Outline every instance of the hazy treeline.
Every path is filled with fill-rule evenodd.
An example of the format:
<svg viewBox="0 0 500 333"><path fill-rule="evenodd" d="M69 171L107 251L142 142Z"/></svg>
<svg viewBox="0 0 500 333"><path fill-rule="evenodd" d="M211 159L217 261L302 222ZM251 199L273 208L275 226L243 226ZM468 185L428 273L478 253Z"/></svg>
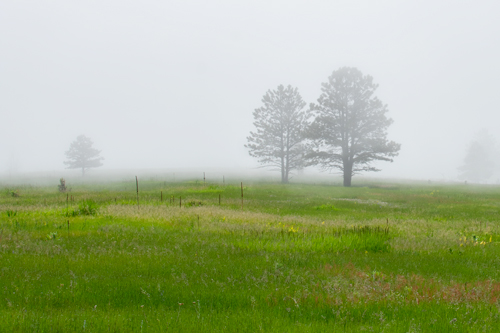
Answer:
<svg viewBox="0 0 500 333"><path fill-rule="evenodd" d="M458 169L460 172L459 178L466 181L477 182L487 182L491 180L498 182L500 182L500 151L497 143L494 137L486 130L477 133L466 149L466 153L462 164Z"/></svg>

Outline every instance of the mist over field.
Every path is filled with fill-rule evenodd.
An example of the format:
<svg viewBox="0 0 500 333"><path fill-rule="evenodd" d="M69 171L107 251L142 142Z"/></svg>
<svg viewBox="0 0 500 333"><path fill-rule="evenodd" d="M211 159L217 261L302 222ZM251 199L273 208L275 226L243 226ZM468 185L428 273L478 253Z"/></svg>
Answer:
<svg viewBox="0 0 500 333"><path fill-rule="evenodd" d="M500 48L498 44L500 3L493 1L448 1L239 1L127 2L119 1L51 2L5 1L0 3L0 178L45 172L56 179L67 171L63 162L71 142L80 134L88 136L104 158L103 166L90 172L94 174L114 171L141 170L164 175L210 172L218 177L225 172L246 175L260 175L263 171L244 146L253 127L252 111L261 106L262 95L281 84L297 87L306 103L317 103L321 87L334 70L344 66L352 66L373 77L379 87L376 94L389 110L388 116L395 121L388 129L388 138L402 144L394 163L376 163L382 172L362 174L369 177L446 180L459 180L459 171L470 143L478 133L488 132L499 144L500 104ZM305 169L305 176L317 173L317 169ZM497 170L490 183L500 178Z"/></svg>

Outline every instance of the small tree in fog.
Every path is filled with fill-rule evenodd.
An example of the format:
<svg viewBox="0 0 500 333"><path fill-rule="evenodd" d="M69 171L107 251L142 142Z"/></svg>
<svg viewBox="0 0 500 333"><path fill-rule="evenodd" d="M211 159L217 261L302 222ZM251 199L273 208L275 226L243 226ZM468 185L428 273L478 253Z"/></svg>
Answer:
<svg viewBox="0 0 500 333"><path fill-rule="evenodd" d="M76 140L72 142L69 149L65 154L68 159L63 163L66 164L68 169L82 169L82 176L85 176L85 171L91 168L95 168L103 165L101 161L105 158L99 156L100 151L92 147L93 143L90 138L83 135L79 135Z"/></svg>
<svg viewBox="0 0 500 333"><path fill-rule="evenodd" d="M464 159L464 163L458 170L462 172L459 176L460 179L476 182L488 181L494 174L496 165L495 161L498 156L495 139L486 131L483 131L476 135L475 139L471 142L467 148L466 155Z"/></svg>
<svg viewBox="0 0 500 333"><path fill-rule="evenodd" d="M60 192L65 192L67 191L66 182L64 178L60 178L60 185L58 185L58 188Z"/></svg>
<svg viewBox="0 0 500 333"><path fill-rule="evenodd" d="M392 124L392 119L386 117L387 107L373 94L379 85L374 84L371 76L365 76L356 68L343 67L332 73L327 82L322 84L322 91L317 104L311 104L311 112L315 118L308 132L308 136L313 142L313 151L307 155L311 161L326 170L338 169L343 173L343 186L351 186L352 175L364 171L380 171L371 164L375 160L390 161L398 154L401 145L387 139L387 128Z"/></svg>
<svg viewBox="0 0 500 333"><path fill-rule="evenodd" d="M277 89L272 91L270 89L262 98L263 106L255 110L253 113L256 130L247 137L248 144L244 146L249 149L249 155L259 158L259 163L265 166L271 167L281 172L281 179L282 183L287 183L292 170L303 168L304 145L302 144L304 136L304 132L308 125L307 118L307 113L303 110L306 104L302 99L297 89L290 86L286 87L279 85Z"/></svg>

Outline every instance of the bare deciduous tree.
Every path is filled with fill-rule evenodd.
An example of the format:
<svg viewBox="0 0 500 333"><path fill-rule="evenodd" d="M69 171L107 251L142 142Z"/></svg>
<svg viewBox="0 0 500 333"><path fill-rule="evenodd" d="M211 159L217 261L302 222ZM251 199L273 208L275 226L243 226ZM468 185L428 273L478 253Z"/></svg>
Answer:
<svg viewBox="0 0 500 333"><path fill-rule="evenodd" d="M101 161L105 158L99 156L100 151L92 147L93 145L92 140L84 135L79 135L76 140L72 142L69 149L65 154L68 160L63 163L67 165L68 169L82 169L82 176L84 176L87 169L103 166Z"/></svg>
<svg viewBox="0 0 500 333"><path fill-rule="evenodd" d="M247 137L248 143L244 146L249 149L249 154L254 157L258 158L260 163L265 166L269 166L281 172L281 182L288 183L291 170L303 168L304 144L303 146L304 132L308 125L307 118L307 114L304 108L306 104L302 99L297 89L290 86L285 87L281 85L274 91L269 90L262 98L263 106L255 110L253 113L256 132L250 132L250 136Z"/></svg>
<svg viewBox="0 0 500 333"><path fill-rule="evenodd" d="M343 67L332 73L327 82L322 84L322 91L317 104L311 104L311 113L315 118L308 132L308 136L313 142L312 151L307 155L311 161L326 170L339 169L343 174L343 186L351 186L352 175L362 171L380 171L370 164L374 160L392 161L392 157L397 156L401 145L387 139L387 129L393 121L386 117L387 108L377 97L373 96L378 86L374 84L371 76L365 76L356 68Z"/></svg>

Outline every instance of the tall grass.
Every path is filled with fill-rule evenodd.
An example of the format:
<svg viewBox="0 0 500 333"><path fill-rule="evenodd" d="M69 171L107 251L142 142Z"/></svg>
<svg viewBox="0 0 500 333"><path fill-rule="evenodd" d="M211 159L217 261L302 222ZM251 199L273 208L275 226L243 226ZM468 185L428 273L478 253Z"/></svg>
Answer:
<svg viewBox="0 0 500 333"><path fill-rule="evenodd" d="M255 184L247 187L245 209L241 210L238 187L204 187L199 184L159 184L145 182L146 189L141 194L141 208L137 209L134 192L123 192L128 183L109 184L114 190L104 190L104 185L71 190L75 200L66 207L66 197L48 188L22 188L19 197L0 195L0 331L113 331L118 332L195 331L267 331L271 332L362 331L406 332L427 331L498 331L500 319L498 298L500 294L498 260L500 253L499 214L500 190L455 187L345 188L324 186ZM160 200L159 189L166 197L182 195L184 202L203 203L183 207ZM218 194L224 199L218 206Z"/></svg>

